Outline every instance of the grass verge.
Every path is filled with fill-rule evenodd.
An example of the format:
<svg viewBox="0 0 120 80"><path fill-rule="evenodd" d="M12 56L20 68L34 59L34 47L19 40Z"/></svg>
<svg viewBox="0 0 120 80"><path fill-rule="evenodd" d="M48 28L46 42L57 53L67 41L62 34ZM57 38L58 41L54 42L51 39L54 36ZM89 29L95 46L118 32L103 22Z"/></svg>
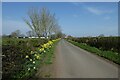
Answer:
<svg viewBox="0 0 120 80"><path fill-rule="evenodd" d="M55 42L52 47L48 52L46 56L46 60L43 62L46 64L52 64L52 61L54 53L55 47L58 42Z"/></svg>
<svg viewBox="0 0 120 80"><path fill-rule="evenodd" d="M105 58L109 60L114 62L115 63L116 63L120 65L120 54L116 52L108 51L103 51L95 47L92 47L84 43L80 43L69 40L68 39L69 42L83 49L95 54Z"/></svg>
<svg viewBox="0 0 120 80"><path fill-rule="evenodd" d="M59 41L58 41L54 42L54 43L50 49L46 50L46 51L43 55L43 59L39 66L39 69L38 67L37 71L33 77L30 77L30 80L38 80L44 78L50 78L52 75L52 70L51 66L53 62L54 54L54 52L56 45Z"/></svg>

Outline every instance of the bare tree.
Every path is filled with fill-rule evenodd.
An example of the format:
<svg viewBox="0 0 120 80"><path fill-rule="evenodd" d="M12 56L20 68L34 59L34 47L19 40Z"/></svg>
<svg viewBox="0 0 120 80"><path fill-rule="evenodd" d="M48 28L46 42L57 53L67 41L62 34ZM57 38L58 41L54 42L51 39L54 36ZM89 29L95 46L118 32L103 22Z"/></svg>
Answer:
<svg viewBox="0 0 120 80"><path fill-rule="evenodd" d="M17 30L11 33L11 37L19 37L21 33L20 30Z"/></svg>
<svg viewBox="0 0 120 80"><path fill-rule="evenodd" d="M53 29L54 33L57 34L61 32L61 29L59 25L57 24L56 23Z"/></svg>
<svg viewBox="0 0 120 80"><path fill-rule="evenodd" d="M26 33L28 37L33 37L34 36L35 38L36 35L34 31L30 31L26 32Z"/></svg>
<svg viewBox="0 0 120 80"><path fill-rule="evenodd" d="M30 19L31 20L24 19L25 23L33 30L31 31L34 31L37 35L39 37L43 36L47 38L47 37L53 33L57 33L55 32L59 31L59 28L57 20L55 16L55 14L51 14L49 10L47 8L43 8L39 10L40 9L34 9L36 8L29 10L28 15Z"/></svg>
<svg viewBox="0 0 120 80"><path fill-rule="evenodd" d="M99 37L104 37L104 34L100 34Z"/></svg>
<svg viewBox="0 0 120 80"><path fill-rule="evenodd" d="M33 30L31 31L35 31L38 37L39 36L40 37L42 35L41 32L42 34L41 30L42 29L41 26L40 22L41 24L40 19L39 10L38 10L34 8L35 9L31 9L28 11L28 15L30 19L31 20L24 19L25 23Z"/></svg>
<svg viewBox="0 0 120 80"><path fill-rule="evenodd" d="M30 31L26 32L26 33L28 37L32 37L32 31Z"/></svg>
<svg viewBox="0 0 120 80"><path fill-rule="evenodd" d="M58 30L59 28L57 20L55 17L55 13L54 15L50 16L50 24L48 28L49 39L50 37L51 39L51 35L54 33L55 34L60 31Z"/></svg>

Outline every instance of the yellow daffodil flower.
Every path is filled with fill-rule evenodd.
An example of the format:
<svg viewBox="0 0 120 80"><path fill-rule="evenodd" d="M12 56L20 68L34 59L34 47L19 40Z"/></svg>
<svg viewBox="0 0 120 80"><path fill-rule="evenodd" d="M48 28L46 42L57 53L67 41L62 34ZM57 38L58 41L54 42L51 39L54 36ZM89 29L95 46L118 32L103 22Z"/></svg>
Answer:
<svg viewBox="0 0 120 80"><path fill-rule="evenodd" d="M28 68L28 72L30 69L31 68Z"/></svg>
<svg viewBox="0 0 120 80"><path fill-rule="evenodd" d="M26 54L26 58L29 58L28 54L27 56Z"/></svg>
<svg viewBox="0 0 120 80"><path fill-rule="evenodd" d="M37 59L40 59L40 56L36 56Z"/></svg>
<svg viewBox="0 0 120 80"><path fill-rule="evenodd" d="M32 67L35 69L36 69L36 67Z"/></svg>
<svg viewBox="0 0 120 80"><path fill-rule="evenodd" d="M29 60L32 61L32 59Z"/></svg>
<svg viewBox="0 0 120 80"><path fill-rule="evenodd" d="M35 61L33 61L33 64L35 64Z"/></svg>

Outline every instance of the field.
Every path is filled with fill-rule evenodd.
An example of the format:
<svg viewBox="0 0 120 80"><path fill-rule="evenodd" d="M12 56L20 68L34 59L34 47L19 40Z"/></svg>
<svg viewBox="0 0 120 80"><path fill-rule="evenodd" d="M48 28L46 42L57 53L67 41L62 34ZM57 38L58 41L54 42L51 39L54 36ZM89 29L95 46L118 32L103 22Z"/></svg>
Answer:
<svg viewBox="0 0 120 80"><path fill-rule="evenodd" d="M119 46L120 42L119 41L120 37L86 37L82 38L71 38L67 39L70 40L68 41L75 45L80 47L81 48L93 53L94 53L100 56L110 60L118 64L120 64L120 58L119 60L120 54L119 56L120 50L120 44Z"/></svg>
<svg viewBox="0 0 120 80"><path fill-rule="evenodd" d="M2 63L3 68L3 72L2 76L3 74L3 79L7 80L6 79L6 78L9 79L25 79L25 80L29 78L34 75L35 75L36 72L38 68L42 63L43 62L45 57L48 56L49 61L47 59L46 61L47 63L51 63L49 62L51 58L53 53L53 49L52 51L54 45L57 40L54 40L50 41L46 39L26 39L28 38L24 39L10 38L3 38L2 41L2 46L3 60L2 58L3 64Z"/></svg>

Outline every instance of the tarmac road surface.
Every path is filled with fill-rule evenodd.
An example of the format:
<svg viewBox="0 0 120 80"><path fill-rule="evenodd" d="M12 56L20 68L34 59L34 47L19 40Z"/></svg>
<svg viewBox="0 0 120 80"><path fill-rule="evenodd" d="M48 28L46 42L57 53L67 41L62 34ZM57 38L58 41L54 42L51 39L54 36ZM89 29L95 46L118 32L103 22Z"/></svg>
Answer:
<svg viewBox="0 0 120 80"><path fill-rule="evenodd" d="M104 59L84 50L79 48L80 47L75 46L72 44L64 40L61 40L58 44L56 48L55 57L54 67L55 71L55 76L53 77L58 78L118 78L118 69L117 65L115 65Z"/></svg>

